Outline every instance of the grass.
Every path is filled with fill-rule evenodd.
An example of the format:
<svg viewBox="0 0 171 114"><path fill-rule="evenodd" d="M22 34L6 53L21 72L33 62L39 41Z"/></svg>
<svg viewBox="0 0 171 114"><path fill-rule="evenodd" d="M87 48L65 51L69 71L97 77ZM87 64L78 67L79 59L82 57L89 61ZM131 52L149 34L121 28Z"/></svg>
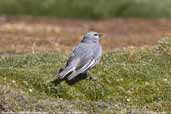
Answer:
<svg viewBox="0 0 171 114"><path fill-rule="evenodd" d="M66 109L71 111L78 110L84 111L91 113L95 112L104 113L118 113L125 114L131 112L133 113L137 111L170 112L171 112L171 50L171 39L166 38L159 41L159 43L155 46L150 48L138 49L131 48L125 49L117 49L110 52L104 54L102 58L101 63L95 68L91 72L92 75L98 79L95 81L83 80L72 86L68 85L66 82L62 82L55 85L50 82L56 78L57 69L58 70L64 65L68 54L57 53L57 54L52 53L42 54L30 54L10 56L1 56L0 61L0 87L2 88L6 87L6 89L1 89L0 94L2 96L0 100L2 102L6 102L0 107L7 107L0 110L11 110L15 111L28 110L35 111L33 110L50 111L67 111ZM27 105L21 105L23 101ZM7 100L2 99L4 96ZM22 100L18 100L19 97Z"/></svg>
<svg viewBox="0 0 171 114"><path fill-rule="evenodd" d="M144 17L148 18L163 17L171 17L171 7L170 9L171 2L170 0L166 0L162 2L159 0L107 0L109 1L101 0L88 0L84 1L76 0L46 0L42 2L41 0L19 0L21 1L15 0L7 0L5 1L0 1L0 14L5 15L23 15L44 16L55 16L65 18L65 17L74 18L86 18L97 19L101 18L122 17Z"/></svg>

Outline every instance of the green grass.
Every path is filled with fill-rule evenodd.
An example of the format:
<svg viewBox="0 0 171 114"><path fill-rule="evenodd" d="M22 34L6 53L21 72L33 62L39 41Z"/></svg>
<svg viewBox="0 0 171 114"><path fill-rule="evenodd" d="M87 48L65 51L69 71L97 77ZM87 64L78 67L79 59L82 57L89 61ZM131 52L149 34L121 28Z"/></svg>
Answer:
<svg viewBox="0 0 171 114"><path fill-rule="evenodd" d="M70 18L86 18L97 19L102 18L123 17L144 17L148 18L163 17L171 17L171 9L170 4L171 6L171 1L169 0L165 0L161 2L161 0L107 0L109 1L101 0L88 0L84 1L78 0L43 0L45 1L39 0L1 0L0 3L0 14L7 15L23 15L44 16L53 16L65 18L65 17Z"/></svg>
<svg viewBox="0 0 171 114"><path fill-rule="evenodd" d="M67 101L71 101L72 104L75 109L85 111L88 109L92 109L89 111L93 111L103 113L111 108L114 112L118 111L126 114L126 112L133 108L128 107L134 107L137 109L142 109L150 111L163 112L171 112L171 45L171 39L167 38L162 40L155 46L150 48L138 49L121 49L110 52L103 55L101 62L98 66L91 71L92 75L96 77L97 81L83 80L72 86L68 85L66 82L62 82L57 85L52 84L51 81L55 79L57 71L64 65L67 59L67 54L63 54L59 53L55 54L54 53L42 54L32 54L9 56L7 57L1 56L0 61L0 85L6 86L13 90L19 90L24 91L27 96L31 98L33 95L36 99L41 100L45 98L46 100L51 99L55 99L57 100L62 99ZM42 106L47 106L44 110L51 110L51 103ZM30 105L35 103L40 104L40 102L36 101L32 103L29 99ZM12 110L18 110L23 108L19 104L19 108L15 108ZM18 103L14 98L14 101L12 101ZM36 107L37 105L31 107Z"/></svg>

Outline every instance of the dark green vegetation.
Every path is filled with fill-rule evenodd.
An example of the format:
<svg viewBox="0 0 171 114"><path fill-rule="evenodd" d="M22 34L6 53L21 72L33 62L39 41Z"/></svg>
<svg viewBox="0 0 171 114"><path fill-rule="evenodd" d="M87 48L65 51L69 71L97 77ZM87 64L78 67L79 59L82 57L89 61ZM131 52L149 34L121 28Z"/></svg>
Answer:
<svg viewBox="0 0 171 114"><path fill-rule="evenodd" d="M171 39L166 38L162 40L155 46L151 48L137 49L132 49L132 48L116 50L112 52L104 54L100 64L96 68L91 71L92 75L96 77L97 81L83 80L73 86L69 86L65 81L55 85L50 82L55 79L56 71L62 66L63 66L68 56L60 53L56 54L34 54L10 56L6 57L1 55L0 62L0 82L1 88L7 87L3 92L2 88L0 92L1 98L1 102L6 102L3 104L7 106L1 106L3 110L12 110L16 111L23 110L32 110L55 111L68 109L85 111L105 113L113 112L125 114L129 111L138 111L136 109L141 109L141 111L154 111L158 112L162 111L167 112L171 111ZM19 93L16 91L23 91L24 93ZM6 96L7 101L3 101ZM23 102L28 105L27 106L23 105ZM7 109L3 108L7 107Z"/></svg>
<svg viewBox="0 0 171 114"><path fill-rule="evenodd" d="M169 0L165 0L161 2L161 0L106 0L83 0L85 1L79 0L43 0L45 1L39 0L1 0L0 3L0 14L15 15L23 15L44 16L55 16L59 17L80 18L92 18L96 19L101 18L122 17L145 17L149 18L162 17L171 17L171 1Z"/></svg>

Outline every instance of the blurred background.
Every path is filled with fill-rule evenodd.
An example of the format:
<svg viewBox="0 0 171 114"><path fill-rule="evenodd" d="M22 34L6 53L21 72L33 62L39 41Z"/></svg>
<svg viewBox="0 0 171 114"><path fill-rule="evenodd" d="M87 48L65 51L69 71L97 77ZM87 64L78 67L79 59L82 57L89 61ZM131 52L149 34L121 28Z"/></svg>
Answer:
<svg viewBox="0 0 171 114"><path fill-rule="evenodd" d="M165 0L161 2L161 0L94 0L88 0L84 1L78 0L15 0L0 0L0 33L1 31L0 40L0 52L2 53L6 52L11 53L28 53L43 52L66 51L70 50L71 47L78 42L83 33L92 30L100 32L104 34L105 40L103 38L102 43L106 51L115 48L126 47L131 46L142 47L152 45L158 41L162 37L166 36L170 36L171 32L171 22L169 18L171 17L171 0Z"/></svg>
<svg viewBox="0 0 171 114"><path fill-rule="evenodd" d="M79 18L86 19L84 18L91 19L100 19L118 17L128 18L129 17L141 17L146 18L167 17L171 17L171 1L169 0L165 0L161 2L161 0L107 0L109 1L103 0L88 0L84 1L78 0L43 0L45 1L39 0L1 0L0 3L0 14L3 15L23 15L44 16L54 16L62 18Z"/></svg>

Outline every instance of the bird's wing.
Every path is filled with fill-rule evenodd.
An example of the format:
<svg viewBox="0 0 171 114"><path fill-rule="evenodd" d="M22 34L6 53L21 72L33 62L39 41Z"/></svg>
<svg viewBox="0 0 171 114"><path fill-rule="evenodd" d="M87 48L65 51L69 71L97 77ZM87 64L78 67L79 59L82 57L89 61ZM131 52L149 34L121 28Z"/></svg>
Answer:
<svg viewBox="0 0 171 114"><path fill-rule="evenodd" d="M81 73L85 72L87 70L93 66L95 64L96 60L92 57L92 58L88 60L86 64L79 69L71 73L72 74L68 76L67 79L70 80L71 80Z"/></svg>
<svg viewBox="0 0 171 114"><path fill-rule="evenodd" d="M91 47L91 45L87 44L81 44L73 51L76 57L77 56L79 59L80 57L80 60L76 67L75 71L70 74L67 78L69 80L73 79L74 78L81 73L85 72L87 70L92 66L94 65L96 61L95 57L94 52Z"/></svg>
<svg viewBox="0 0 171 114"><path fill-rule="evenodd" d="M71 59L73 60L69 59L69 61L67 63L68 65L64 68L66 69L64 69L60 72L59 73L59 79L63 79L74 71L75 71L77 64L79 63L79 59L75 58L76 59Z"/></svg>
<svg viewBox="0 0 171 114"><path fill-rule="evenodd" d="M79 44L73 51L67 62L66 66L65 66L64 70L59 73L59 79L63 79L68 76L73 72L74 72L79 69L80 69L87 64L92 56L92 51L90 50L89 49L86 44Z"/></svg>
<svg viewBox="0 0 171 114"><path fill-rule="evenodd" d="M59 71L58 77L59 75L59 79L63 79L69 75L74 71L75 71L76 68L78 64L80 59L78 57L76 53L75 55L75 53L78 48L77 46L76 48L74 48L70 56L67 61L65 68L60 72Z"/></svg>

